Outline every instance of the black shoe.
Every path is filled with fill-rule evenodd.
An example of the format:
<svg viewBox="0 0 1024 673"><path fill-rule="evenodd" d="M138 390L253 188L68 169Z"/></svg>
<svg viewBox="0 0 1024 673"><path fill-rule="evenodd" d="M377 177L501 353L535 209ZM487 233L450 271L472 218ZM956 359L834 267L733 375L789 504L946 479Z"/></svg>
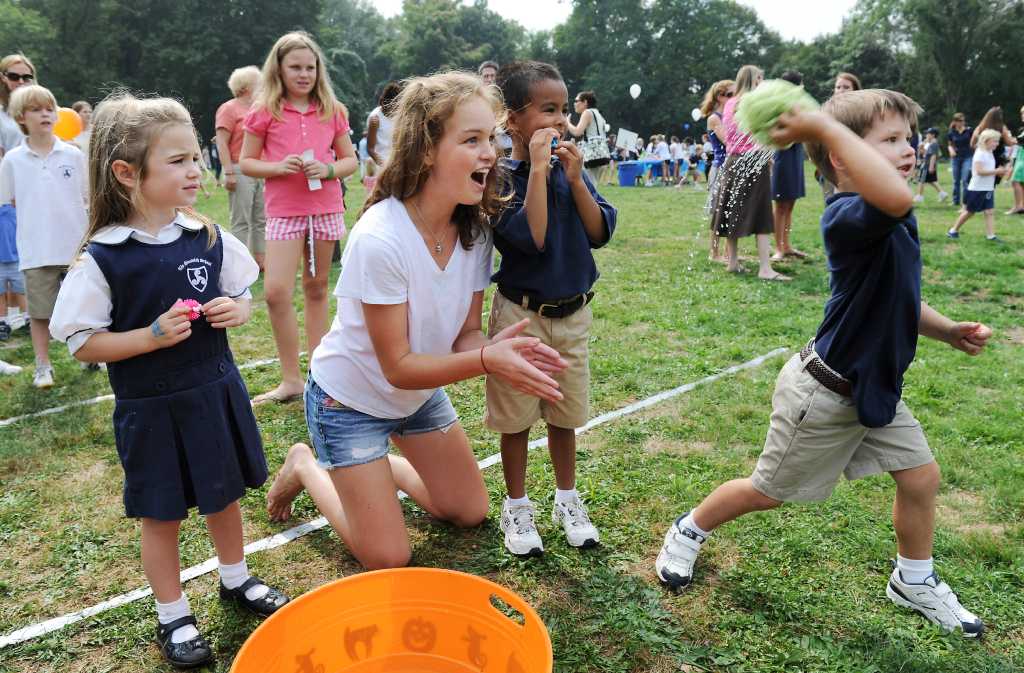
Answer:
<svg viewBox="0 0 1024 673"><path fill-rule="evenodd" d="M198 667L210 662L213 657L211 648L201 635L180 643L172 643L172 636L173 632L183 626L189 625L196 626L197 622L194 616L189 615L165 624L158 623L156 637L162 653L169 663L178 668L187 669Z"/></svg>
<svg viewBox="0 0 1024 673"><path fill-rule="evenodd" d="M234 601L260 616L269 616L290 601L290 597L271 587L255 576L251 576L240 587L229 589L220 582L220 597L225 600L229 599ZM247 589L260 585L267 586L269 590L265 595L257 599L250 599L245 596Z"/></svg>

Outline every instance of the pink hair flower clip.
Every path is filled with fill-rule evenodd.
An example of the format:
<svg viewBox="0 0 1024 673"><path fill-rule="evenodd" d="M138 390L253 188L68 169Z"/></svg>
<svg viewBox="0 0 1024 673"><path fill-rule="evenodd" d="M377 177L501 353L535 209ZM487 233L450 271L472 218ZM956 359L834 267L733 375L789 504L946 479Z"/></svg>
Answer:
<svg viewBox="0 0 1024 673"><path fill-rule="evenodd" d="M196 299L184 299L177 301L179 305L187 306L190 310L188 317L190 321L195 321L200 317L202 312L201 305Z"/></svg>

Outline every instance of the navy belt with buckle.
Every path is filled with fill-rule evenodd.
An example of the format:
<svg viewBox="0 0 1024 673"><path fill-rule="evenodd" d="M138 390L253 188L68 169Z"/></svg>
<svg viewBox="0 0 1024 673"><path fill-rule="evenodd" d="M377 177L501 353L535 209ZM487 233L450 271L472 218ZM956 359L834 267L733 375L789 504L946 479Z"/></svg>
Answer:
<svg viewBox="0 0 1024 673"><path fill-rule="evenodd" d="M592 299L594 295L593 291L562 299L541 299L520 291L498 285L498 290L506 299L528 310L534 311L544 318L565 318L573 314L588 304Z"/></svg>

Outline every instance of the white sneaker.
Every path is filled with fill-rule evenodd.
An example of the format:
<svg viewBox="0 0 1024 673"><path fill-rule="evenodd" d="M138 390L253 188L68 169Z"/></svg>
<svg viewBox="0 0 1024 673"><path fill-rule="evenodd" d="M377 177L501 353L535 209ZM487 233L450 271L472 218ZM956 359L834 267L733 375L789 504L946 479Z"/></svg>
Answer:
<svg viewBox="0 0 1024 673"><path fill-rule="evenodd" d="M578 548L590 548L596 546L599 542L599 533L591 521L585 506L581 499L577 496L574 500L562 503L555 502L552 512L552 521L556 524L561 523L570 546Z"/></svg>
<svg viewBox="0 0 1024 673"><path fill-rule="evenodd" d="M540 556L543 552L543 544L535 524L535 505L531 502L521 505L510 506L508 497L503 502L500 524L500 528L504 533L504 544L508 551L514 555L521 556Z"/></svg>
<svg viewBox="0 0 1024 673"><path fill-rule="evenodd" d="M0 360L0 375L15 375L20 373L24 369L19 366L13 365L4 361Z"/></svg>
<svg viewBox="0 0 1024 673"><path fill-rule="evenodd" d="M80 369L84 371L93 372L99 372L107 370L107 365L104 363L94 363L80 362Z"/></svg>
<svg viewBox="0 0 1024 673"><path fill-rule="evenodd" d="M924 199L923 195L918 194L913 197L913 202L916 203L920 203L924 201Z"/></svg>
<svg viewBox="0 0 1024 673"><path fill-rule="evenodd" d="M948 197L948 193L944 191L940 191L938 198L940 202L944 202Z"/></svg>
<svg viewBox="0 0 1024 673"><path fill-rule="evenodd" d="M36 366L33 382L33 386L37 388L51 388L54 384L52 366L46 365L45 366Z"/></svg>
<svg viewBox="0 0 1024 673"><path fill-rule="evenodd" d="M915 610L945 631L950 632L961 629L963 636L969 638L980 638L984 631L984 625L978 617L962 606L957 597L946 583L942 581L933 573L927 577L923 583L908 583L903 580L898 569L894 568L886 589L887 596L897 605Z"/></svg>
<svg viewBox="0 0 1024 673"><path fill-rule="evenodd" d="M706 537L680 525L681 521L690 513L686 512L676 519L665 535L663 545L655 563L656 573L660 582L674 591L687 587L691 583L696 560L700 549Z"/></svg>

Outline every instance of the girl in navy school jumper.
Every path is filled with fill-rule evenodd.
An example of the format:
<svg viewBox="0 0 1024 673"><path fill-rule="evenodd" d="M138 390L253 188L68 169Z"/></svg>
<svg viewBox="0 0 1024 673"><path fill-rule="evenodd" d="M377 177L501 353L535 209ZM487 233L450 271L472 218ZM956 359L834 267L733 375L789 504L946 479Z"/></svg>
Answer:
<svg viewBox="0 0 1024 673"><path fill-rule="evenodd" d="M204 516L218 556L222 598L234 600L260 615L272 614L289 599L248 573L243 551L242 520L238 501L248 488L260 487L268 475L260 437L245 386L230 353L225 329L246 323L250 314L248 287L258 276L258 267L238 240L191 211L202 177L195 131L185 107L170 99L141 100L121 93L97 107L90 151L90 221L86 251L74 266L61 289L51 327L55 337L66 340L75 357L84 362L106 362L116 402L113 419L118 453L125 472L124 499L127 516L142 518L142 562L155 597L158 616L157 637L163 655L175 666L193 667L211 659L212 651L199 632L181 587L178 539L180 524L194 506ZM181 302L193 299L195 311Z"/></svg>

